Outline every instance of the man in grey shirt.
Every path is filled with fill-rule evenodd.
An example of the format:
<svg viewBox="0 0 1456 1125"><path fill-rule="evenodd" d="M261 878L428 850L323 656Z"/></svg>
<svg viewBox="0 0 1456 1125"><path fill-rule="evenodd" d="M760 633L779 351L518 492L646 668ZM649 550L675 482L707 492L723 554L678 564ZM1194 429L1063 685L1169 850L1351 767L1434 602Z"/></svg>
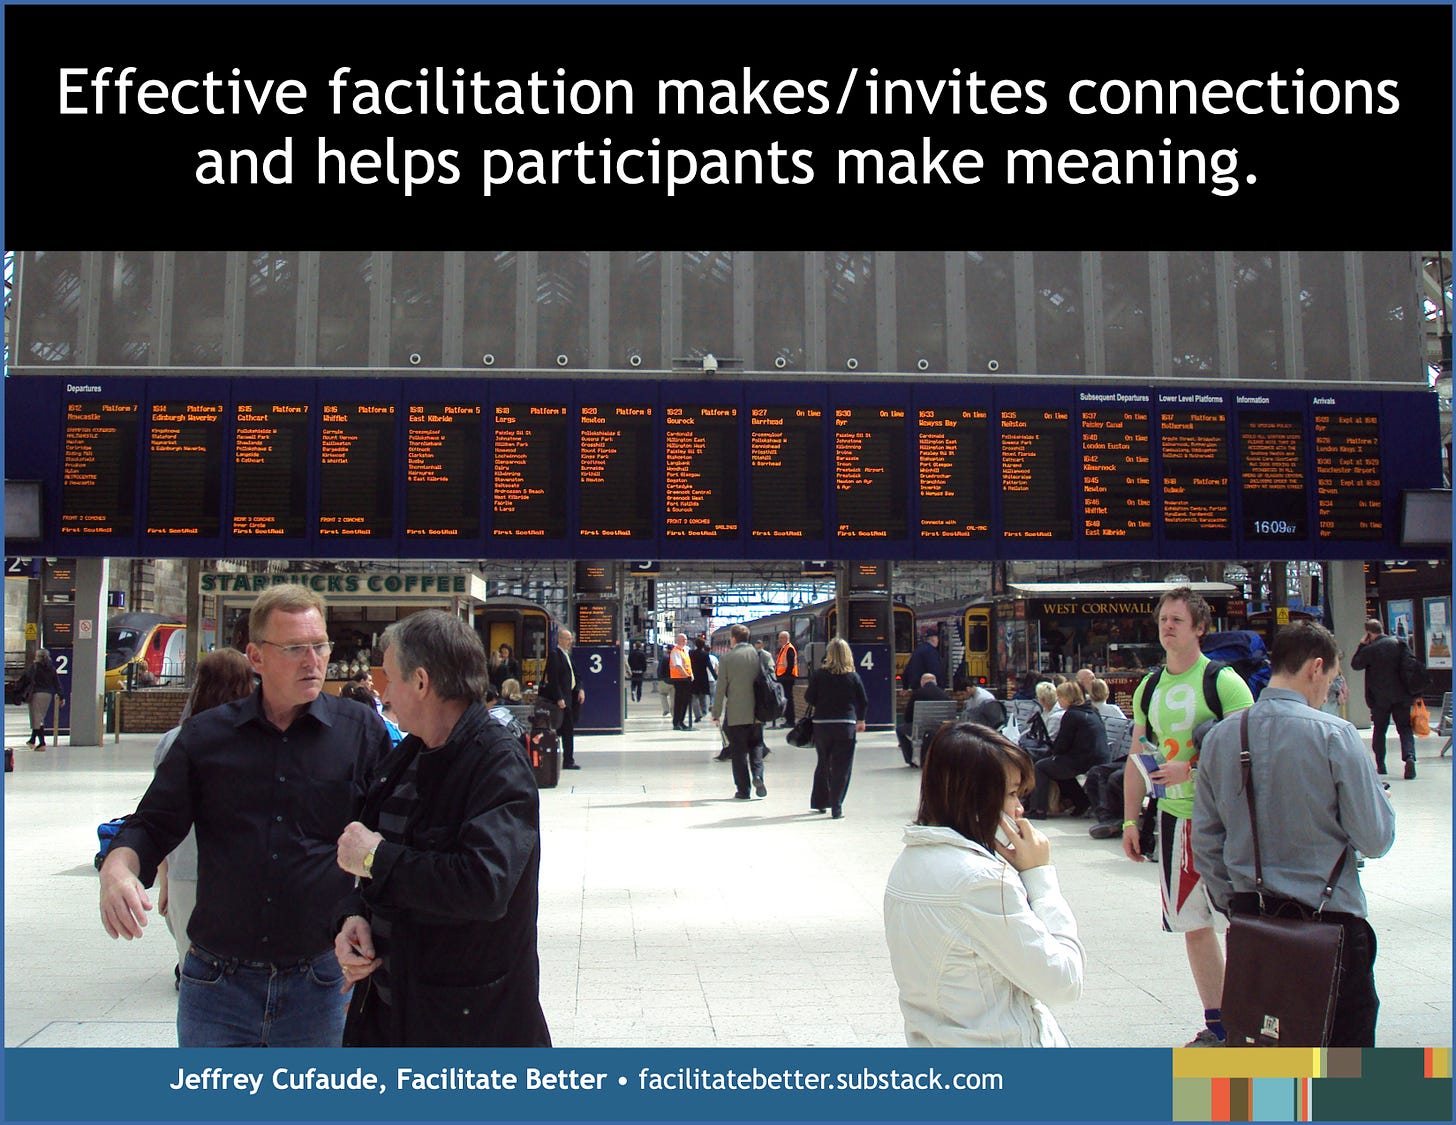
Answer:
<svg viewBox="0 0 1456 1125"><path fill-rule="evenodd" d="M1252 779L1259 815L1259 840L1266 899L1282 897L1315 907L1337 858L1350 847L1374 858L1388 851L1395 840L1395 812L1376 774L1373 760L1350 723L1318 709L1339 669L1339 650L1330 632L1314 622L1301 621L1282 628L1271 647L1272 680L1248 713ZM1216 906L1227 913L1258 914L1252 833L1240 766L1240 714L1222 720L1202 741L1193 819L1194 862ZM1329 1046L1374 1046L1378 1003L1373 974L1376 943L1354 857L1347 857L1323 918L1345 928L1341 979Z"/></svg>

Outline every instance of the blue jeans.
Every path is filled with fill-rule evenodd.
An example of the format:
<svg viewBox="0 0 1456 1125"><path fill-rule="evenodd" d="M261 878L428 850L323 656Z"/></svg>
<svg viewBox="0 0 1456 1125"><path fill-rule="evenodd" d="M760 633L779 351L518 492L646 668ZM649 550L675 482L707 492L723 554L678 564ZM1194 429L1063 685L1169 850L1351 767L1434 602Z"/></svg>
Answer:
<svg viewBox="0 0 1456 1125"><path fill-rule="evenodd" d="M179 1047L340 1047L348 998L340 993L344 977L332 950L288 964L229 961L192 946L181 965L177 1026Z"/></svg>

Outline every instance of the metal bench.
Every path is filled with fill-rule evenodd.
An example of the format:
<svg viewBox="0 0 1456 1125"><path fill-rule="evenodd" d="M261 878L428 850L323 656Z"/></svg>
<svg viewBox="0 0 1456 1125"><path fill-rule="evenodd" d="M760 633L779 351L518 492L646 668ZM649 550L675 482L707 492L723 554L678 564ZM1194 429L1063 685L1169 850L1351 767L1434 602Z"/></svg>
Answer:
<svg viewBox="0 0 1456 1125"><path fill-rule="evenodd" d="M1452 749L1453 719L1452 714L1452 692L1448 691L1443 694L1441 709L1441 716L1435 733L1439 736L1443 736L1445 741L1440 751L1439 757L1444 757L1446 753Z"/></svg>
<svg viewBox="0 0 1456 1125"><path fill-rule="evenodd" d="M924 733L938 729L944 723L955 718L958 712L958 704L953 700L919 700L915 704L910 735L913 756L918 756Z"/></svg>

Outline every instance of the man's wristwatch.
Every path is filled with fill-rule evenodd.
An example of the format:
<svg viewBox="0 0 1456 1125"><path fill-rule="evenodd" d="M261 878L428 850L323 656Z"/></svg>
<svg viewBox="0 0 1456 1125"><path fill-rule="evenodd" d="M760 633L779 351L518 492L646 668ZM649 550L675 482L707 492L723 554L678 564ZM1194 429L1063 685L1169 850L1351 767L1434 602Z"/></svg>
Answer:
<svg viewBox="0 0 1456 1125"><path fill-rule="evenodd" d="M372 877L372 869L377 849L377 847L370 850L363 859L362 869L364 877Z"/></svg>

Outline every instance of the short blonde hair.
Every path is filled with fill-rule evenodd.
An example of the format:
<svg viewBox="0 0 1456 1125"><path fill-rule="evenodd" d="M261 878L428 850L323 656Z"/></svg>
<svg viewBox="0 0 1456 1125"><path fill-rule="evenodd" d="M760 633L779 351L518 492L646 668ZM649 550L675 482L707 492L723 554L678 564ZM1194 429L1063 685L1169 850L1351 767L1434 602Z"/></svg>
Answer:
<svg viewBox="0 0 1456 1125"><path fill-rule="evenodd" d="M1070 707L1078 705L1084 702L1084 697L1081 687L1073 680L1069 680L1057 686L1056 695L1059 702L1065 707Z"/></svg>
<svg viewBox="0 0 1456 1125"><path fill-rule="evenodd" d="M845 674L854 672L853 655L848 643L843 637L836 636L828 642L823 667L832 674Z"/></svg>
<svg viewBox="0 0 1456 1125"><path fill-rule="evenodd" d="M1049 709L1057 703L1057 687L1049 681L1039 681L1035 688L1036 699L1044 710Z"/></svg>
<svg viewBox="0 0 1456 1125"><path fill-rule="evenodd" d="M261 593L252 606L249 616L249 640L255 642L261 641L268 621L274 612L293 613L304 613L314 609L326 621L326 609L322 595L302 585L288 583L273 585Z"/></svg>
<svg viewBox="0 0 1456 1125"><path fill-rule="evenodd" d="M1109 699L1110 693L1110 688L1106 681L1100 678L1094 678L1091 687L1091 698L1094 703L1104 703Z"/></svg>

